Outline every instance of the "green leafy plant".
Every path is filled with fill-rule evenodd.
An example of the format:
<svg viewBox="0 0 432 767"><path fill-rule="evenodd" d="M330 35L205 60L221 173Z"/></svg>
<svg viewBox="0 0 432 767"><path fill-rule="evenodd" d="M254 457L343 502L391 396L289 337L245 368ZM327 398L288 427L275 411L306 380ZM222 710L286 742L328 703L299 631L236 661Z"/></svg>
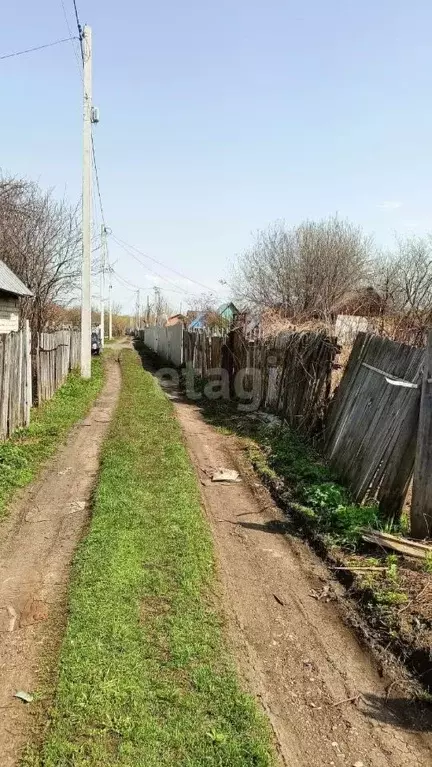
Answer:
<svg viewBox="0 0 432 767"><path fill-rule="evenodd" d="M405 604L408 602L408 596L403 592L389 589L389 590L376 591L375 594L376 603L386 606L395 606Z"/></svg>
<svg viewBox="0 0 432 767"><path fill-rule="evenodd" d="M398 558L396 554L390 554L386 557L387 573L387 577L393 581L397 581L398 577Z"/></svg>

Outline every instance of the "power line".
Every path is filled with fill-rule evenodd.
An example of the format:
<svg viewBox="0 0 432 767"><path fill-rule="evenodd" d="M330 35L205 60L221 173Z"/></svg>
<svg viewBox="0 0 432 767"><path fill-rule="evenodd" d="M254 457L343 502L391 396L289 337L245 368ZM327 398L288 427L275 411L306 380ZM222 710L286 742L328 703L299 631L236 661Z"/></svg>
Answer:
<svg viewBox="0 0 432 767"><path fill-rule="evenodd" d="M117 279L122 281L129 289L134 289L135 291L138 289L142 290L144 293L150 289L148 287L146 288L137 285L124 278L120 275L111 267L111 271ZM186 292L190 295L197 295L188 292L181 289L170 288L166 288L166 291L170 292L174 292L182 295Z"/></svg>
<svg viewBox="0 0 432 767"><path fill-rule="evenodd" d="M75 13L76 21L78 30L82 36L82 27L80 23L79 15L78 13L76 0L73 0L73 4Z"/></svg>
<svg viewBox="0 0 432 767"><path fill-rule="evenodd" d="M83 37L83 30L82 26L80 22L77 6L76 0L73 0L73 4L74 8L77 27L79 36L80 43L81 57L84 65Z"/></svg>
<svg viewBox="0 0 432 767"><path fill-rule="evenodd" d="M142 266L156 276L161 279L174 286L174 288L165 288L168 290L179 293L196 296L196 293L191 292L184 288L182 288L175 282L169 278L157 272L146 264L145 264L131 251L127 245L125 245L113 235L113 239L114 239L121 248L133 258Z"/></svg>
<svg viewBox="0 0 432 767"><path fill-rule="evenodd" d="M91 138L92 144L92 151L93 165L95 173L95 178L98 196L102 222L105 227L105 220L104 209L102 201L98 168L96 160L96 157L94 139L93 134Z"/></svg>
<svg viewBox="0 0 432 767"><path fill-rule="evenodd" d="M124 241L112 234L114 240L125 249L132 249L141 254L145 258L149 259L181 277L209 291L214 294L217 293L213 289L186 275L173 268L168 266L155 258L144 253L134 246L130 245ZM136 260L144 266L149 269L149 267L137 258L134 254L127 250ZM157 275L158 276L170 282L168 278ZM186 289L184 292L187 293Z"/></svg>
<svg viewBox="0 0 432 767"><path fill-rule="evenodd" d="M79 39L74 36L62 39L49 43L37 46L27 49L14 52L8 54L0 55L0 60L8 59L8 58L20 56L26 54L48 48L67 42Z"/></svg>
<svg viewBox="0 0 432 767"><path fill-rule="evenodd" d="M60 0L64 16L68 31L71 37L73 37L73 35L71 27L66 10L64 0ZM77 52L75 44L73 48L74 55L78 68L80 75L81 80L82 78L82 63Z"/></svg>
<svg viewBox="0 0 432 767"><path fill-rule="evenodd" d="M138 288L139 287L135 285L122 277L112 268L111 269L111 273L117 280L120 284L123 283L123 286L130 290L133 290L135 293Z"/></svg>

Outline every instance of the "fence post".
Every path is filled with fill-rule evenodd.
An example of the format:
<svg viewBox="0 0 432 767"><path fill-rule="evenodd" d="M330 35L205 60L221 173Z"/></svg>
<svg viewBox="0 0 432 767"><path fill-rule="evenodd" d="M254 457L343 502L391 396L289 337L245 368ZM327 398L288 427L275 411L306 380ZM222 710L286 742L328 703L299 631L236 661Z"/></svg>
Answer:
<svg viewBox="0 0 432 767"><path fill-rule="evenodd" d="M11 363L11 333L4 335L4 357L3 380L1 411L1 432L4 439L8 436L9 401L10 385L10 375L12 366Z"/></svg>
<svg viewBox="0 0 432 767"><path fill-rule="evenodd" d="M411 535L415 538L420 539L430 537L432 533L432 331L429 331L427 345L425 352L422 388L421 394L419 420L413 482L413 489L411 509Z"/></svg>
<svg viewBox="0 0 432 767"><path fill-rule="evenodd" d="M39 333L37 334L36 353L36 367L37 389L37 403L39 407L42 400L42 392L41 369L41 354L40 350L41 342L41 334Z"/></svg>
<svg viewBox="0 0 432 767"><path fill-rule="evenodd" d="M225 341L222 347L222 362L221 367L227 371L229 380L230 397L233 397L235 393L234 390L234 379L235 375L234 362L234 331L230 330L225 337Z"/></svg>
<svg viewBox="0 0 432 767"><path fill-rule="evenodd" d="M26 379L25 384L24 420L24 422L27 427L30 423L30 413L32 405L32 371L31 348L31 335L29 321L25 319L24 328L24 346L25 370Z"/></svg>

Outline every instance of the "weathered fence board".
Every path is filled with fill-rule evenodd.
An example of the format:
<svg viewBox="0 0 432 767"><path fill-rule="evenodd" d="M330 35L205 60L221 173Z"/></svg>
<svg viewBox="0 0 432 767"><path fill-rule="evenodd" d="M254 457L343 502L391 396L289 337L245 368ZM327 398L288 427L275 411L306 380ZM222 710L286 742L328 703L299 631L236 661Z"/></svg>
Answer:
<svg viewBox="0 0 432 767"><path fill-rule="evenodd" d="M3 357L3 365L1 370L2 378L2 383L1 416L1 439L8 437L9 409L10 372L12 366L11 363L11 334L2 335Z"/></svg>
<svg viewBox="0 0 432 767"><path fill-rule="evenodd" d="M27 321L23 330L7 334L0 334L0 440L9 437L17 428L29 425L31 402L31 368L30 345L30 333Z"/></svg>
<svg viewBox="0 0 432 767"><path fill-rule="evenodd" d="M235 393L235 380L242 375L243 389L258 392L254 402L276 413L289 425L306 433L315 433L324 420L324 451L337 474L350 488L357 502L378 501L381 509L389 519L397 518L401 511L412 479L416 450L417 462L413 482L413 497L414 509L412 534L420 537L432 534L432 451L431 447L432 419L430 415L432 396L432 351L422 381L425 358L424 349L402 344L365 332L358 333L340 385L331 400L331 372L337 348L335 339L321 334L292 332L279 334L276 338L249 340L236 331L217 337L201 332L190 332L164 337L161 329L148 328L142 335L145 344L163 356L168 352L170 361L181 359L183 363L192 366L196 375L206 377L212 370L223 369L229 377L231 394ZM422 413L419 430L419 410L422 391Z"/></svg>
<svg viewBox="0 0 432 767"><path fill-rule="evenodd" d="M61 387L65 381L69 372L79 365L80 345L80 332L76 331L62 330L51 333L41 333L38 338L36 353L37 396L39 403L52 398L57 389Z"/></svg>
<svg viewBox="0 0 432 767"><path fill-rule="evenodd" d="M367 499L378 498L381 507L390 518L400 513L412 474L415 451L420 391L419 386L425 351L376 336L360 333L357 337L343 378L334 398L328 417L326 433L326 452L337 473L350 487L356 500L360 502Z"/></svg>
<svg viewBox="0 0 432 767"><path fill-rule="evenodd" d="M180 366L183 362L183 327L181 323L169 327L151 326L139 332L139 335L146 345L156 353L166 360L176 366Z"/></svg>
<svg viewBox="0 0 432 767"><path fill-rule="evenodd" d="M204 331L194 332L183 331L180 325L166 328L150 327L139 333L146 346L174 365L183 364L191 366L197 376L205 378L219 370L228 373L231 394L235 394L236 382L245 399L253 393L254 402L278 414L291 426L310 432L314 431L323 420L329 396L332 364L338 349L335 340L318 333L283 333L270 340L248 340L240 331L232 331L227 334L211 335Z"/></svg>
<svg viewBox="0 0 432 767"><path fill-rule="evenodd" d="M432 536L432 332L429 332L422 382L419 421L419 428L415 463L411 517L411 533L418 538L424 538Z"/></svg>

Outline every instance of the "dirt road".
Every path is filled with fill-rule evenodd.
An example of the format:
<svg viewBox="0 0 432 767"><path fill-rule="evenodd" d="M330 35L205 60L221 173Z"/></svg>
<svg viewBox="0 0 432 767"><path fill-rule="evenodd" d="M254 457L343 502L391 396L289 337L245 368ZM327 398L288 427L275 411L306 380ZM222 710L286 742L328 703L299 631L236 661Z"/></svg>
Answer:
<svg viewBox="0 0 432 767"><path fill-rule="evenodd" d="M99 450L115 406L120 386L120 370L116 361L112 360L107 364L107 380L101 393L87 418L75 427L65 445L48 464L37 482L31 485L21 496L0 528L0 767L13 767L17 764L22 747L28 739L32 723L32 708L12 696L19 690L34 692L45 675L43 667L47 657L55 657L64 629L68 579L71 561L88 519L89 502L98 468Z"/></svg>
<svg viewBox="0 0 432 767"><path fill-rule="evenodd" d="M181 423L191 457L201 481L204 504L213 533L231 633L238 661L249 687L261 701L272 725L282 764L292 767L354 766L359 767L418 767L432 762L430 725L423 718L410 717L410 702L402 698L386 702L386 686L379 676L372 659L342 620L334 601L327 601L325 585L331 582L328 570L302 541L280 533L282 516L264 489L243 474L243 483L225 485L209 482L207 470L218 467L241 468L241 458L235 438L223 436L205 422L197 406L174 398L177 415Z"/></svg>

